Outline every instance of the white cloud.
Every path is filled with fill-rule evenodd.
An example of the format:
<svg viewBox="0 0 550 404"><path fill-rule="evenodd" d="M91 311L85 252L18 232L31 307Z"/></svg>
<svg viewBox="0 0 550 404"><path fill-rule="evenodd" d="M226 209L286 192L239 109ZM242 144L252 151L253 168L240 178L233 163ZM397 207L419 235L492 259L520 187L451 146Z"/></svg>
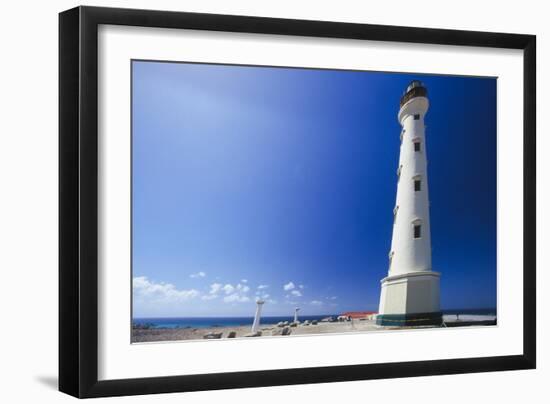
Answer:
<svg viewBox="0 0 550 404"><path fill-rule="evenodd" d="M300 289L304 289L304 285L300 284L299 287Z"/></svg>
<svg viewBox="0 0 550 404"><path fill-rule="evenodd" d="M250 287L246 285L238 284L237 283L236 289L240 291L245 293L249 291L250 289Z"/></svg>
<svg viewBox="0 0 550 404"><path fill-rule="evenodd" d="M246 283L249 281L246 279L242 279L241 281L242 283Z"/></svg>
<svg viewBox="0 0 550 404"><path fill-rule="evenodd" d="M337 296L332 296L328 299L332 300L336 300L337 298Z"/></svg>
<svg viewBox="0 0 550 404"><path fill-rule="evenodd" d="M250 298L248 296L239 294L240 293L235 293L233 294L232 294L225 296L223 300L228 303L237 302L239 303L246 302L250 301Z"/></svg>
<svg viewBox="0 0 550 404"><path fill-rule="evenodd" d="M303 294L299 291L297 290L293 290L290 292L293 296L297 297L301 297L302 295Z"/></svg>
<svg viewBox="0 0 550 404"><path fill-rule="evenodd" d="M184 290L177 289L173 284L161 282L160 284L150 280L145 276L141 276L133 278L133 292L139 297L164 301L174 302L178 302L192 299L200 295L200 292L194 289Z"/></svg>
<svg viewBox="0 0 550 404"><path fill-rule="evenodd" d="M214 283L210 285L210 290L208 295L203 296L203 300L211 300L217 297L219 293L225 293L224 302L242 302L249 301L248 295L247 297L246 294L250 289L248 285L239 283L235 286L228 284Z"/></svg>
<svg viewBox="0 0 550 404"><path fill-rule="evenodd" d="M319 306L323 304L323 302L318 300L313 300L309 303L312 305Z"/></svg>
<svg viewBox="0 0 550 404"><path fill-rule="evenodd" d="M256 288L260 290L265 289L269 287L269 285L261 284Z"/></svg>
<svg viewBox="0 0 550 404"><path fill-rule="evenodd" d="M210 284L210 289L208 294L202 297L203 300L213 300L221 294L226 296L223 297L223 301L229 303L234 303L247 302L251 300L247 294L250 290L249 286L243 283L238 283L237 285L217 283Z"/></svg>
<svg viewBox="0 0 550 404"><path fill-rule="evenodd" d="M190 277L193 278L202 278L206 276L206 273L202 271L199 271L199 272L191 274Z"/></svg>
<svg viewBox="0 0 550 404"><path fill-rule="evenodd" d="M221 289L223 285L219 283L214 283L210 285L210 289L209 293L214 295L218 293Z"/></svg>
<svg viewBox="0 0 550 404"><path fill-rule="evenodd" d="M289 291L290 290L295 289L295 285L291 280L290 282L284 285L283 288L285 291Z"/></svg>
<svg viewBox="0 0 550 404"><path fill-rule="evenodd" d="M229 295L230 294L235 290L235 287L230 284L227 284L222 287L222 288L225 293Z"/></svg>

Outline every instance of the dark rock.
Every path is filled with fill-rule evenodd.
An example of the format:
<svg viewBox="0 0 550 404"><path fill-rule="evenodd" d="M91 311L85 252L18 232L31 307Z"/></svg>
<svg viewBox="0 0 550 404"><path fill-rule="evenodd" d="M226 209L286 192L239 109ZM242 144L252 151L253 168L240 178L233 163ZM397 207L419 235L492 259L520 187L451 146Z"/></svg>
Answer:
<svg viewBox="0 0 550 404"><path fill-rule="evenodd" d="M203 339L220 339L222 336L222 332L209 332L203 336Z"/></svg>
<svg viewBox="0 0 550 404"><path fill-rule="evenodd" d="M258 337L262 336L262 332L260 331L256 331L258 332L252 332L248 334L244 335L244 337Z"/></svg>

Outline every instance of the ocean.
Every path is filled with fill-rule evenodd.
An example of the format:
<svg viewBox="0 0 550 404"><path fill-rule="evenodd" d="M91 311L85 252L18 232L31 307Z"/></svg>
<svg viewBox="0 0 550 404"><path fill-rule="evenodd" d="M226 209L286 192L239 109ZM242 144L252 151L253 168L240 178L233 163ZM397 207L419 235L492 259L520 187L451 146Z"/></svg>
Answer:
<svg viewBox="0 0 550 404"><path fill-rule="evenodd" d="M251 325L253 321L253 316L247 317L185 317L163 318L133 318L133 327L161 328L165 329L182 328L201 328L224 327L231 327ZM479 309L454 309L442 310L444 315L455 314L484 315L496 316L496 309L485 308ZM262 316L261 321L262 324L276 324L282 321L293 321L293 316ZM306 320L310 321L315 320L319 321L322 319L330 316L335 318L340 314L326 314L322 315L314 315L312 316L300 315L298 319L302 322Z"/></svg>

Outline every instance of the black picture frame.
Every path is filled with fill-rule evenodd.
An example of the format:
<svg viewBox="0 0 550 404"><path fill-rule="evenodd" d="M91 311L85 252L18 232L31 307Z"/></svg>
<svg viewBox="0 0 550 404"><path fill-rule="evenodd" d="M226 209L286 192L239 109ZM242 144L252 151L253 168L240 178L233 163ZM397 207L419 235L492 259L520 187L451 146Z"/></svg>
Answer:
<svg viewBox="0 0 550 404"><path fill-rule="evenodd" d="M110 8L78 7L59 14L59 319L59 391L81 398L283 385L495 371L536 368L536 147L536 36L528 35L403 27L301 20ZM523 138L524 144L523 177L524 224L523 235L523 355L506 356L289 369L99 381L98 376L98 167L98 28L100 24L235 32L414 43L518 49L523 51L524 70L523 83Z"/></svg>

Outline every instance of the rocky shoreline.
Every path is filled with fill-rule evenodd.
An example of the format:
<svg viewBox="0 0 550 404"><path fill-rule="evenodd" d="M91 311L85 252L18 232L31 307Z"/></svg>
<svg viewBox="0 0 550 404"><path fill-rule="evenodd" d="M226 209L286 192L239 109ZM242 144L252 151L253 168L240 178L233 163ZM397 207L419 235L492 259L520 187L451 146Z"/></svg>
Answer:
<svg viewBox="0 0 550 404"><path fill-rule="evenodd" d="M190 327L182 328L149 328L139 327L132 330L132 343L198 340L243 338L264 337L279 337L284 338L289 336L337 333L370 332L382 331L392 329L415 328L421 327L385 327L377 326L374 320L362 320L364 319L338 322L315 322L293 323L287 322L275 324L267 324L261 325L258 333L252 333L250 324L245 326L194 328ZM447 327L474 326L485 326L496 325L496 316L478 316L474 318L467 317L457 320L451 317L447 318Z"/></svg>
<svg viewBox="0 0 550 404"><path fill-rule="evenodd" d="M175 341L184 340L233 338L269 336L282 337L293 335L319 334L330 333L341 333L357 331L374 331L382 329L376 326L372 320L365 320L363 321L333 322L298 323L298 324L289 323L285 324L267 324L260 326L260 331L256 334L251 332L251 326L195 328L152 328L148 329L144 328L137 328L132 330L132 342Z"/></svg>

